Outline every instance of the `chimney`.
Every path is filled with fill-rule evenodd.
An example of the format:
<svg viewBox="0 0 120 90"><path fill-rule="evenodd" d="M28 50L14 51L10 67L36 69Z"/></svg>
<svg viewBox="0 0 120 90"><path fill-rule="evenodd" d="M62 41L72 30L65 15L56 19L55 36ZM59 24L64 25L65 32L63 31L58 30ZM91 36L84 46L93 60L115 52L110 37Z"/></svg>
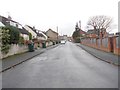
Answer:
<svg viewBox="0 0 120 90"><path fill-rule="evenodd" d="M8 15L8 20L12 20L12 19L10 15Z"/></svg>
<svg viewBox="0 0 120 90"><path fill-rule="evenodd" d="M37 32L36 31L35 26L33 26L33 31Z"/></svg>

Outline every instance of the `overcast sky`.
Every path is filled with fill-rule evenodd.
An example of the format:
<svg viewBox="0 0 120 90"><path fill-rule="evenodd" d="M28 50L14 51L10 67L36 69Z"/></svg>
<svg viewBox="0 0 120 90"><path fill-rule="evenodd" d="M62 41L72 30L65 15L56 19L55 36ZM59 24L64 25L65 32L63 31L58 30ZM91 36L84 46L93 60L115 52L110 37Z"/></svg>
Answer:
<svg viewBox="0 0 120 90"><path fill-rule="evenodd" d="M103 15L110 16L112 17L114 21L113 24L117 25L118 23L117 18L118 20L118 1L120 0L0 0L0 15L7 17L9 13L9 15L13 18L12 19L24 25L26 24L31 26L35 26L36 28L41 30L44 31L48 30L50 28L54 30L55 31L57 31L56 27L58 26L59 33L60 35L63 34L72 35L73 32L75 27L76 21L77 23L80 19L81 21L83 30L87 30L85 28L87 24L89 17L97 15ZM111 33L113 32L117 32L117 28L111 31Z"/></svg>

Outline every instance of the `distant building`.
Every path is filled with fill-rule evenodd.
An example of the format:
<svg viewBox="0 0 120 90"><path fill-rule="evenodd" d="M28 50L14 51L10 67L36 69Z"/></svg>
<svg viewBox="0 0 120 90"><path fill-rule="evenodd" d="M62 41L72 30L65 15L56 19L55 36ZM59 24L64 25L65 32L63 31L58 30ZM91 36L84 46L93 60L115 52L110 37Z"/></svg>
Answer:
<svg viewBox="0 0 120 90"><path fill-rule="evenodd" d="M92 30L88 30L86 34L87 37L91 38L95 38L99 35L97 33L98 31L93 30L95 29L90 29Z"/></svg>
<svg viewBox="0 0 120 90"><path fill-rule="evenodd" d="M84 37L86 34L86 32L82 30L80 30L80 35Z"/></svg>
<svg viewBox="0 0 120 90"><path fill-rule="evenodd" d="M82 28L78 26L78 22L77 24L76 22L75 31L78 31L80 36L80 37L84 37L86 34L86 32L81 29Z"/></svg>
<svg viewBox="0 0 120 90"><path fill-rule="evenodd" d="M59 39L62 40L68 40L68 39L67 35L62 35L64 36L59 36Z"/></svg>
<svg viewBox="0 0 120 90"><path fill-rule="evenodd" d="M97 30L91 29L87 31L86 36L92 38L100 38L107 37L109 35L106 31L106 29L100 29L102 30L96 29Z"/></svg>
<svg viewBox="0 0 120 90"><path fill-rule="evenodd" d="M68 38L68 41L72 41L72 37L68 36L70 37L66 37Z"/></svg>
<svg viewBox="0 0 120 90"><path fill-rule="evenodd" d="M46 33L47 37L48 35L48 39L50 39L56 41L58 40L58 33L54 31L51 29L47 30Z"/></svg>
<svg viewBox="0 0 120 90"><path fill-rule="evenodd" d="M68 40L67 35L63 35L64 40Z"/></svg>

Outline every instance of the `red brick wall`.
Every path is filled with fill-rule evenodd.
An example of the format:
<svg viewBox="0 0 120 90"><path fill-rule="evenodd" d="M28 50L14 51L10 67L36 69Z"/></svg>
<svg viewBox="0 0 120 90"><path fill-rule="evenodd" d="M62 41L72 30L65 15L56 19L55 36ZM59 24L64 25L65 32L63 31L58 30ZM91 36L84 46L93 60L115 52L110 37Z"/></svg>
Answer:
<svg viewBox="0 0 120 90"><path fill-rule="evenodd" d="M103 41L102 37L100 40L100 44L99 46L98 41L96 38L96 43L90 43L90 39L83 39L81 43L81 44L89 46L94 48L108 52L112 52L112 50L114 54L119 55L120 55L120 48L117 48L116 45L116 37L108 37L106 38L108 42L107 43L107 47L104 46L102 42ZM113 48L112 49L112 45L110 44L113 44ZM112 40L113 43L111 43L111 41Z"/></svg>
<svg viewBox="0 0 120 90"><path fill-rule="evenodd" d="M116 37L117 39L116 35L113 39L114 45L114 54L120 55L120 48L117 48L117 44L116 46L117 42Z"/></svg>

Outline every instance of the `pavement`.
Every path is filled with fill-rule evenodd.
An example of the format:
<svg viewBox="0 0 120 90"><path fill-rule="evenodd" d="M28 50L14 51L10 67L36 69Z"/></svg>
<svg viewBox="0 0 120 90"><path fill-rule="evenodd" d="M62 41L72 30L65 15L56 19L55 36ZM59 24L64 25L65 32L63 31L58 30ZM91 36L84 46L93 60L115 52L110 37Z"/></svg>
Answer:
<svg viewBox="0 0 120 90"><path fill-rule="evenodd" d="M38 55L43 53L47 50L54 48L59 45L57 43L56 45L50 46L46 48L42 48L38 49L33 52L26 52L19 54L15 54L17 55L10 56L6 58L2 59L2 70L0 70L0 72L3 72L11 68L24 62Z"/></svg>
<svg viewBox="0 0 120 90"><path fill-rule="evenodd" d="M79 44L81 43L76 43L76 45L87 51L87 52L91 54L97 58L99 58L99 59L114 65L120 66L120 61L119 63L120 56L116 55L111 52L107 52L96 49L85 45Z"/></svg>

